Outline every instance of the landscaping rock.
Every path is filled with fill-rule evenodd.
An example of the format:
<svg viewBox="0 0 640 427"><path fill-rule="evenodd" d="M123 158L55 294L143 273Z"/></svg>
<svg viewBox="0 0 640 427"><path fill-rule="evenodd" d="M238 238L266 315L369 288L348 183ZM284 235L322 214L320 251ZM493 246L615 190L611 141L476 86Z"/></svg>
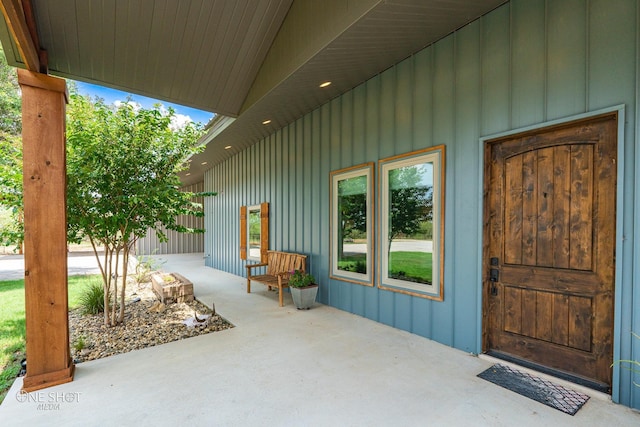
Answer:
<svg viewBox="0 0 640 427"><path fill-rule="evenodd" d="M125 324L114 327L104 326L104 315L82 315L79 310L69 311L70 342L76 342L81 336L85 343L85 348L77 352L72 349L76 363L87 361L195 336L232 328L233 326L220 316L212 314L208 308L196 300L166 305L158 302L149 282L139 285L132 283L127 288ZM205 313L211 315L207 320L206 326L196 327L187 327L184 323L186 319L193 318L195 310L202 318ZM159 313L157 309L161 304L164 308ZM156 304L155 312L148 310ZM135 298L140 298L140 302L134 302Z"/></svg>

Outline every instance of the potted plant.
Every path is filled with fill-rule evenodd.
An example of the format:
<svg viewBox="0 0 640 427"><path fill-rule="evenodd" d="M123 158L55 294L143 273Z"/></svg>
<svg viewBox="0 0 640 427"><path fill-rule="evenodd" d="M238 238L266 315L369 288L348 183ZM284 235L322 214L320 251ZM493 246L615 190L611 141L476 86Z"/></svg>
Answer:
<svg viewBox="0 0 640 427"><path fill-rule="evenodd" d="M291 272L288 283L292 296L295 305L299 310L304 309L309 309L315 301L317 295L318 287L313 276L301 270L295 270Z"/></svg>

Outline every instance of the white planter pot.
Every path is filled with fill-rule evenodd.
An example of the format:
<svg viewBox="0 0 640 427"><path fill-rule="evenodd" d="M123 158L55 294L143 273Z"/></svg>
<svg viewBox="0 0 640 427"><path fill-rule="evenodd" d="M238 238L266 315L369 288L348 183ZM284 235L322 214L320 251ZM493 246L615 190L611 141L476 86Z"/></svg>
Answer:
<svg viewBox="0 0 640 427"><path fill-rule="evenodd" d="M309 309L314 303L316 299L318 289L318 285L314 284L303 288L290 287L290 291L295 305L298 309Z"/></svg>

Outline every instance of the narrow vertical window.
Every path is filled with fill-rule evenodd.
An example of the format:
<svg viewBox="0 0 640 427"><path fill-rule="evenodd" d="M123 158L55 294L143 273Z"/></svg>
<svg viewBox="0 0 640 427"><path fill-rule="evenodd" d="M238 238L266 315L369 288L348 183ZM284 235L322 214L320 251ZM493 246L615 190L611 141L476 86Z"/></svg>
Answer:
<svg viewBox="0 0 640 427"><path fill-rule="evenodd" d="M261 247L261 218L260 205L248 207L247 236L248 234L248 259L251 260L260 261Z"/></svg>
<svg viewBox="0 0 640 427"><path fill-rule="evenodd" d="M386 159L380 160L380 223L379 246L380 269L379 286L386 289L439 300L443 300L443 267L444 157L444 145Z"/></svg>
<svg viewBox="0 0 640 427"><path fill-rule="evenodd" d="M372 189L373 173L373 162L336 171L331 173L331 278L373 286L373 205Z"/></svg>
<svg viewBox="0 0 640 427"><path fill-rule="evenodd" d="M263 263L267 261L267 257L269 248L269 206L268 202L264 202L259 205L251 206L241 206L240 211L240 255L241 259L246 260L259 261Z"/></svg>

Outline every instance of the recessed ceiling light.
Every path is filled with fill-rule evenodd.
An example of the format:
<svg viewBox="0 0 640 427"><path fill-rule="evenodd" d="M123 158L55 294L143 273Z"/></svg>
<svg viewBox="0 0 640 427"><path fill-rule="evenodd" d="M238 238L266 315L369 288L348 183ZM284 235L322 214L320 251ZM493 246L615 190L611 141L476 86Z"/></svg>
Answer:
<svg viewBox="0 0 640 427"><path fill-rule="evenodd" d="M205 161L200 164L202 165L206 165L207 163L207 161Z"/></svg>
<svg viewBox="0 0 640 427"><path fill-rule="evenodd" d="M267 125L267 124L271 123L271 119L267 119L262 122L263 125Z"/></svg>
<svg viewBox="0 0 640 427"><path fill-rule="evenodd" d="M327 81L322 83L318 86L321 88L323 88L327 87L333 83L331 81Z"/></svg>
<svg viewBox="0 0 640 427"><path fill-rule="evenodd" d="M232 148L232 146L230 145L228 145L224 147L226 151L227 150Z"/></svg>

